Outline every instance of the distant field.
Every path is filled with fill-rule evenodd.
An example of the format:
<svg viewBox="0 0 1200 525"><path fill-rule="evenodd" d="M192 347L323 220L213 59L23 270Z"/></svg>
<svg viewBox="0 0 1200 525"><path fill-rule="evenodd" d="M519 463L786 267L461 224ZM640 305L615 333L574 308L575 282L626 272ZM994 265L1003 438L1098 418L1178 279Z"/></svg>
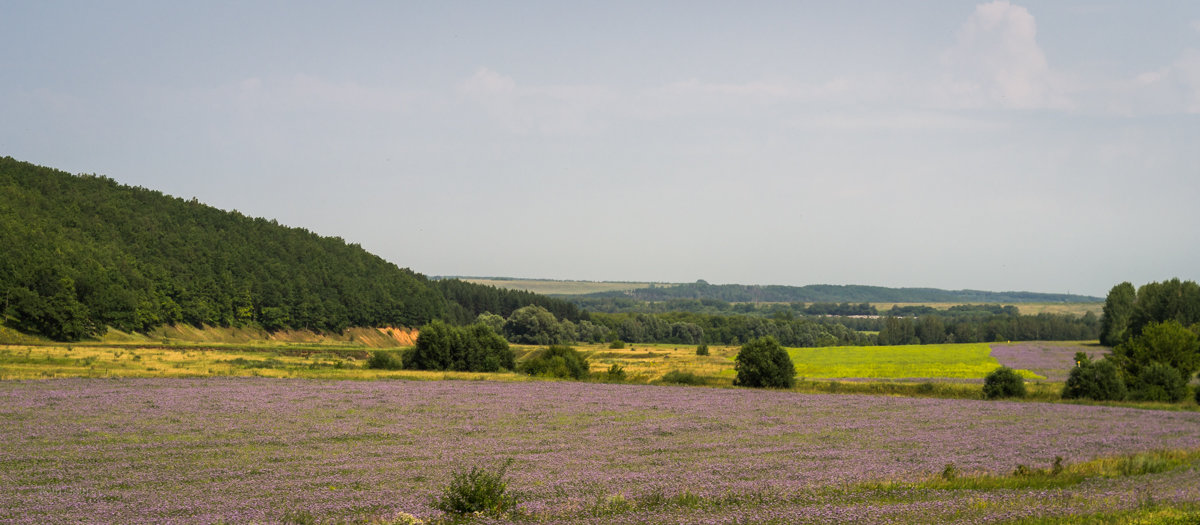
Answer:
<svg viewBox="0 0 1200 525"><path fill-rule="evenodd" d="M359 346L332 346L277 343L272 346L199 345L103 344L0 346L0 380L75 377L173 377L244 376L329 379L489 379L505 381L523 380L527 377L513 373L494 374L442 372L370 370L364 364L372 349ZM792 348L788 350L801 379L980 379L1000 365L987 343L965 344L859 347ZM732 385L738 346L710 346L708 356L697 356L695 345L631 343L622 349L609 349L607 344L586 344L574 346L589 356L592 373L602 374L615 364L624 369L629 382L643 383L657 381L668 372L677 370L705 377L711 386ZM1026 378L1061 381L1069 369L1072 343L1049 344L1059 359L1046 363L1039 350L1035 361L1016 351L1028 345L995 346L1006 358L1005 364L1021 369L1020 363L1030 363L1029 369L1020 371ZM539 346L513 345L519 361Z"/></svg>
<svg viewBox="0 0 1200 525"><path fill-rule="evenodd" d="M1091 312L1098 316L1102 313L1103 303L1002 303L1006 305L1016 306L1021 314L1028 315L1036 315L1042 313L1081 315ZM927 306L941 310L945 310L951 307L966 304L981 304L979 303L870 303L881 313L889 310L894 306Z"/></svg>
<svg viewBox="0 0 1200 525"><path fill-rule="evenodd" d="M545 295L580 295L603 292L624 291L646 288L651 286L666 287L673 285L669 283L622 282L568 281L525 279L492 279L462 278L463 281L513 290L523 290Z"/></svg>
<svg viewBox="0 0 1200 525"><path fill-rule="evenodd" d="M1001 365L990 354L991 350L986 343L857 347L795 348L788 350L796 366L798 377L815 378L876 378L883 379L906 378L982 378ZM1036 378L1041 377L1027 371L1020 371L1025 377Z"/></svg>

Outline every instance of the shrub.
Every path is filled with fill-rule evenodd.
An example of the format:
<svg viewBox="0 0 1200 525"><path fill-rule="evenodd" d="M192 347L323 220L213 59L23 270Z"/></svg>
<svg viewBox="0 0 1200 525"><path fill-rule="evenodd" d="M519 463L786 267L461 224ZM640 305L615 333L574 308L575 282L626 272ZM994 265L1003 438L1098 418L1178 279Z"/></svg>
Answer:
<svg viewBox="0 0 1200 525"><path fill-rule="evenodd" d="M952 463L947 463L944 468L941 474L942 479L949 481L953 481L958 477L959 473L958 468Z"/></svg>
<svg viewBox="0 0 1200 525"><path fill-rule="evenodd" d="M1014 397L1020 398L1026 396L1026 391L1024 381L1013 369L1003 366L1001 366L990 373L986 376L983 388L983 393L986 399L992 399Z"/></svg>
<svg viewBox="0 0 1200 525"><path fill-rule="evenodd" d="M517 506L518 500L513 494L507 494L507 482L503 479L507 469L512 463L511 459L494 471L473 466L469 471L459 471L454 473L450 484L444 488L441 495L434 501L433 506L446 513L463 515L477 513L490 516L500 516L509 512Z"/></svg>
<svg viewBox="0 0 1200 525"><path fill-rule="evenodd" d="M398 370L403 368L402 360L395 352L387 351L377 351L372 353L367 362L367 367L371 369Z"/></svg>
<svg viewBox="0 0 1200 525"><path fill-rule="evenodd" d="M698 345L696 351L696 356L707 356L711 354L707 345L703 343Z"/></svg>
<svg viewBox="0 0 1200 525"><path fill-rule="evenodd" d="M625 343L618 339L610 342L608 348L613 349L625 349Z"/></svg>
<svg viewBox="0 0 1200 525"><path fill-rule="evenodd" d="M626 378L626 372L623 367L618 364L613 363L605 373L606 378L611 381L624 381Z"/></svg>
<svg viewBox="0 0 1200 525"><path fill-rule="evenodd" d="M545 350L539 352L525 361L520 366L521 371L530 375L545 377L571 378L580 380L587 377L589 365L586 357L572 347L561 345L553 345Z"/></svg>
<svg viewBox="0 0 1200 525"><path fill-rule="evenodd" d="M1200 366L1200 337L1174 319L1159 323L1150 323L1143 328L1140 334L1116 347L1113 352L1114 358L1130 376L1140 376L1143 367L1147 367L1154 363L1164 364L1180 371L1184 378L1189 378Z"/></svg>
<svg viewBox="0 0 1200 525"><path fill-rule="evenodd" d="M1065 399L1086 398L1100 401L1115 400L1122 400L1126 398L1127 390L1118 368L1113 362L1107 359L1092 361L1081 352L1076 354L1076 360L1077 366L1072 369L1063 389L1062 396Z"/></svg>
<svg viewBox="0 0 1200 525"><path fill-rule="evenodd" d="M461 329L436 320L421 328L414 348L405 355L403 366L407 369L494 372L504 369L513 369L515 365L515 357L507 342L490 327L482 322Z"/></svg>
<svg viewBox="0 0 1200 525"><path fill-rule="evenodd" d="M787 352L774 337L767 336L750 341L741 347L735 359L737 373L734 384L740 386L782 388L793 388L795 379L795 368Z"/></svg>
<svg viewBox="0 0 1200 525"><path fill-rule="evenodd" d="M703 385L707 384L706 379L691 372L676 370L672 370L665 374L660 380L663 383L690 385Z"/></svg>
<svg viewBox="0 0 1200 525"><path fill-rule="evenodd" d="M1167 402L1174 403L1183 400L1187 393L1187 380L1176 368L1156 362L1142 368L1134 380L1134 387L1129 396L1135 400L1144 401Z"/></svg>

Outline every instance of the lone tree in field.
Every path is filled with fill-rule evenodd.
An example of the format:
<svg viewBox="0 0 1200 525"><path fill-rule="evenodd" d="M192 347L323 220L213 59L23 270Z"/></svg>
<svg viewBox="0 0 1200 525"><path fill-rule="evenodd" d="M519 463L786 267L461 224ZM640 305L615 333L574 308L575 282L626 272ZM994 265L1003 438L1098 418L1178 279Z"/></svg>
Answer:
<svg viewBox="0 0 1200 525"><path fill-rule="evenodd" d="M1001 366L986 375L983 389L984 396L988 399L992 399L1014 397L1020 398L1026 396L1026 390L1023 378L1012 369L1004 366Z"/></svg>
<svg viewBox="0 0 1200 525"><path fill-rule="evenodd" d="M787 352L774 337L768 336L756 339L742 346L735 359L737 374L734 384L739 386L781 388L790 388L794 386L796 373L795 368Z"/></svg>

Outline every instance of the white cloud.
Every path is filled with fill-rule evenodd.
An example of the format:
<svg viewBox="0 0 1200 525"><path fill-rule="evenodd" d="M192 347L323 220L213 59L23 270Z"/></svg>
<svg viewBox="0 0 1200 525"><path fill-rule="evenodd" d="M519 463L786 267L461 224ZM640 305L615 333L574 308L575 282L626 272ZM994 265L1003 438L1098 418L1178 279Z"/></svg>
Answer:
<svg viewBox="0 0 1200 525"><path fill-rule="evenodd" d="M1178 59L1166 66L1139 74L1132 79L1122 83L1115 90L1114 102L1110 105L1114 111L1125 114L1168 113L1184 112L1192 114L1200 114L1200 51L1193 49L1184 50Z"/></svg>
<svg viewBox="0 0 1200 525"><path fill-rule="evenodd" d="M512 77L502 75L487 68L479 68L475 74L459 85L460 91L469 95L482 97L503 96L511 95L515 90L516 84Z"/></svg>
<svg viewBox="0 0 1200 525"><path fill-rule="evenodd" d="M999 106L1009 108L1064 108L1070 106L1070 102L1063 92L1061 82L1050 68L1044 52L1037 41L1037 24L1032 14L1026 9L1002 0L976 6L975 11L957 32L955 44L943 54L942 61L949 71L939 92L939 97L948 97L947 103L969 107Z"/></svg>
<svg viewBox="0 0 1200 525"><path fill-rule="evenodd" d="M482 66L471 76L458 85L460 95L482 107L489 117L514 133L567 134L587 133L600 126L614 98L613 92L605 88L583 85L571 85L565 86L543 85L526 86L520 84L513 78Z"/></svg>

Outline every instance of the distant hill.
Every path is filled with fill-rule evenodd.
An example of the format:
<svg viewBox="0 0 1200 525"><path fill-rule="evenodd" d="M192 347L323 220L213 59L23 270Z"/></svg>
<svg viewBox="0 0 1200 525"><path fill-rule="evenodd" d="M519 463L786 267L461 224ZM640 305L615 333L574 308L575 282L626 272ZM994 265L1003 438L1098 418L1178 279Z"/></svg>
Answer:
<svg viewBox="0 0 1200 525"><path fill-rule="evenodd" d="M507 315L517 307L538 303L565 318L585 316L575 305L541 296L455 281L432 282L421 274L399 267L337 237L327 237L262 218L253 218L147 189L122 185L104 176L75 175L3 157L0 164L0 321L18 330L62 340L75 340L103 333L107 327L142 332L164 325L256 326L270 330L295 329L339 331L352 326L418 326L438 317L464 323L483 311Z"/></svg>
<svg viewBox="0 0 1200 525"><path fill-rule="evenodd" d="M572 281L494 278L462 278L468 281L509 288L531 290L557 297L570 298L590 298L623 297L646 301L666 301L680 299L707 299L727 302L876 303L994 303L1009 304L1032 303L1103 303L1103 298L1081 295L1026 292L997 292L973 290L960 290L954 291L931 288L894 288L859 285L813 285L801 286L728 284L724 285L712 285L704 281L692 283L651 283Z"/></svg>
<svg viewBox="0 0 1200 525"><path fill-rule="evenodd" d="M521 290L546 295L570 296L583 295L602 292L626 291L655 286L673 286L673 284L641 282L605 281L551 280L543 279L526 279L495 277L456 277L462 281L514 290Z"/></svg>
<svg viewBox="0 0 1200 525"><path fill-rule="evenodd" d="M859 285L818 285L796 286L768 285L712 285L702 281L694 283L682 284L666 287L651 287L622 292L605 292L590 294L586 297L625 296L647 301L663 301L675 299L710 299L731 302L797 302L860 303L864 302L919 303L1001 303L1006 304L1039 302L1102 302L1102 298L1069 294L1053 294L1029 292L994 292L974 290L958 290L954 291L931 288L893 288Z"/></svg>

